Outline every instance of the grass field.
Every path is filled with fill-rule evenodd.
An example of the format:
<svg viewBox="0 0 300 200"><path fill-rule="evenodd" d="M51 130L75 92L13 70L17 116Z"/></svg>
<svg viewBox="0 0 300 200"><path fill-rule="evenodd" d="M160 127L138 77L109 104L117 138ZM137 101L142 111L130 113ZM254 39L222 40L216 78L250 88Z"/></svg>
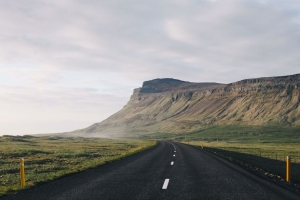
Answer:
<svg viewBox="0 0 300 200"><path fill-rule="evenodd" d="M272 175L276 176L285 177L285 164L284 160L287 155L291 155L292 159L292 181L300 182L300 128L282 127L269 127L229 126L212 126L197 131L183 134L157 133L141 136L140 140L114 140L90 138L70 138L48 137L36 137L28 136L18 137L6 136L0 137L0 195L14 192L20 189L19 172L19 157L25 157L26 186L32 186L40 182L48 181L67 174L77 172L115 160L131 154L144 148L154 145L156 143L147 139L164 139L187 143L198 146L202 143L207 150L215 152L228 158L232 158L252 166L256 169L263 169Z"/></svg>
<svg viewBox="0 0 300 200"><path fill-rule="evenodd" d="M271 143L273 142L267 143L232 143L226 142L220 141L222 142L202 142L202 143L205 147L216 148L222 150L237 152L245 154L249 154L261 157L266 158L277 160L285 161L286 157L286 156L291 155L292 159L292 161L296 163L300 163L300 143ZM189 142L192 144L198 145L201 143Z"/></svg>
<svg viewBox="0 0 300 200"><path fill-rule="evenodd" d="M300 144L292 143L294 144L285 144L287 143L280 144L276 143L258 144L248 144L234 143L234 144L223 142L203 142L204 150L208 151L215 154L237 163L254 171L272 178L281 181L285 181L286 175L286 164L285 160L287 155L291 155L291 178L292 182L299 185L300 183ZM190 144L195 145L200 147L199 143L191 142L187 142Z"/></svg>
<svg viewBox="0 0 300 200"><path fill-rule="evenodd" d="M190 133L184 136L174 137L175 140L198 146L204 145L204 147L210 151L224 156L230 159L231 158L248 164L258 169L262 169L272 174L285 178L285 162L286 156L290 155L292 159L292 180L300 183L300 127L293 128L287 127L258 127L236 126L224 126L222 127L212 127L196 132Z"/></svg>
<svg viewBox="0 0 300 200"><path fill-rule="evenodd" d="M216 141L221 141L243 143L266 143L270 142L275 143L296 143L300 142L300 127L280 127L254 126L235 126L231 125L229 126L211 126L192 132L180 134L168 133L155 133L143 136L141 138L148 139L171 139L175 141L207 141L211 142Z"/></svg>
<svg viewBox="0 0 300 200"><path fill-rule="evenodd" d="M207 150L222 155L227 158L237 160L250 165L255 169L264 169L266 173L275 174L285 179L285 162L286 156L291 155L292 159L292 180L300 183L300 127L284 127L250 126L212 126L193 132L183 134L161 133L156 133L142 137L145 139L169 139L171 140L198 146L202 143Z"/></svg>
<svg viewBox="0 0 300 200"><path fill-rule="evenodd" d="M115 140L92 138L71 138L49 137L15 136L1 136L0 141L0 196L4 194L13 193L21 189L20 185L19 168L19 158L22 157L25 159L25 167L26 187L29 187L41 182L49 181L64 175L81 171L101 165L106 163L132 154L143 149L148 148L156 144L156 141L136 140Z"/></svg>

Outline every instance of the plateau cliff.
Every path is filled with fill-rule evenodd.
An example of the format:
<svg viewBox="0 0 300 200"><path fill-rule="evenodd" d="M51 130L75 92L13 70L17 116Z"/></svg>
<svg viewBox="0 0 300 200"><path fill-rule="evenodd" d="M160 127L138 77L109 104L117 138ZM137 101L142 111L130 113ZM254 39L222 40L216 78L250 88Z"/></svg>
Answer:
<svg viewBox="0 0 300 200"><path fill-rule="evenodd" d="M104 136L108 134L111 136L118 136L153 133L180 133L189 132L213 125L236 125L259 126L300 126L300 110L299 106L300 100L300 74L288 76L248 79L228 84L210 83L193 83L172 79L157 79L144 82L141 88L134 89L133 93L128 102L121 110L103 121L92 125L84 129L74 131L73 134L83 134L86 136Z"/></svg>

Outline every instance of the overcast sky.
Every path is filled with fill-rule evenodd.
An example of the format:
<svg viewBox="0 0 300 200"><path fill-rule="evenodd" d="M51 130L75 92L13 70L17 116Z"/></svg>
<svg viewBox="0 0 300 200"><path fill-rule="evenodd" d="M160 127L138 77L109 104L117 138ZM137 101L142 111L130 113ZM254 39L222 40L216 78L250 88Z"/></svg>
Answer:
<svg viewBox="0 0 300 200"><path fill-rule="evenodd" d="M134 88L140 87L143 81L158 78L173 78L194 82L213 82L228 83L248 78L287 75L300 73L300 0L294 0L129 0L0 0L0 134L28 134L72 131L101 121L122 108L127 103Z"/></svg>

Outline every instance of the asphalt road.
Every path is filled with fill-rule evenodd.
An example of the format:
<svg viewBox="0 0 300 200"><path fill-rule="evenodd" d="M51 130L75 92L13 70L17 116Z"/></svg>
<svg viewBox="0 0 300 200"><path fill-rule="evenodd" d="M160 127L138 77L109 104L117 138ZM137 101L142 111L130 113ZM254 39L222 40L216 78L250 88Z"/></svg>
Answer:
<svg viewBox="0 0 300 200"><path fill-rule="evenodd" d="M254 200L265 199L269 200L290 199L300 199L300 196L284 189L268 181L256 176L233 164L197 148L179 143L163 142L159 142L157 146L126 158L80 173L69 176L25 190L15 195L2 197L1 200L33 200L38 199L45 200L49 199L54 200L112 199L132 200L137 199L142 200L149 199L153 200L164 199L178 199L182 200L189 199L203 199L207 200L212 199L233 199Z"/></svg>

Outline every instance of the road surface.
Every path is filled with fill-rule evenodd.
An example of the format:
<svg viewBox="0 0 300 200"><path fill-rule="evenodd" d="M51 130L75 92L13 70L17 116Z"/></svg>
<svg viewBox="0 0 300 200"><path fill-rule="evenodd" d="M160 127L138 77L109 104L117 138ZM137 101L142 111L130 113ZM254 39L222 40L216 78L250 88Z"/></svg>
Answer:
<svg viewBox="0 0 300 200"><path fill-rule="evenodd" d="M203 199L207 200L212 199L233 199L254 200L264 199L273 200L300 199L300 196L284 189L268 181L256 176L237 166L223 159L210 154L198 148L183 144L164 141L160 141L157 146L126 158L87 171L62 178L22 191L15 195L2 197L1 200L33 200L38 199L45 200L49 199L54 200L112 199L132 200L136 199L143 200L149 199L153 200L166 199Z"/></svg>

